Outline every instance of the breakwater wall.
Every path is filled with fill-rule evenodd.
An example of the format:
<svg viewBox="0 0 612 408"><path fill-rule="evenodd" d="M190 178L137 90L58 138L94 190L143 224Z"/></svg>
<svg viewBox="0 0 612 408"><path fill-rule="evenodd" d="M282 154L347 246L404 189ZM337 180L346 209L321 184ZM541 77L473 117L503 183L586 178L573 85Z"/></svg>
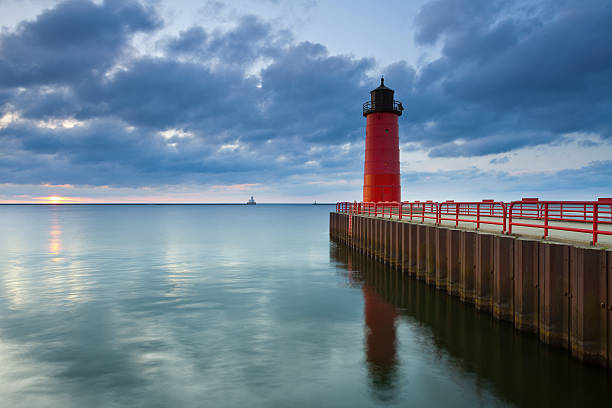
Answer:
<svg viewBox="0 0 612 408"><path fill-rule="evenodd" d="M359 215L331 212L330 217L330 234L332 238L367 254L416 279L421 280L481 311L490 313L492 317L512 324L516 330L537 335L540 341L546 344L566 349L577 359L612 369L612 251L597 248L483 232Z"/></svg>

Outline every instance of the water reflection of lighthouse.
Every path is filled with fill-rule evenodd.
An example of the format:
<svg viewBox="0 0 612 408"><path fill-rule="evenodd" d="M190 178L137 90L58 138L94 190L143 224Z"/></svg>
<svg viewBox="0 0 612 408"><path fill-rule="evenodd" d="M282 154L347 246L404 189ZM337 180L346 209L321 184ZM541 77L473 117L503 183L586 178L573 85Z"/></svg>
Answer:
<svg viewBox="0 0 612 408"><path fill-rule="evenodd" d="M361 270L353 272L353 263L351 251L346 248L336 247L335 259L346 262L349 281L356 284L361 283L361 288L364 300L364 308L365 356L370 384L372 392L381 400L388 400L392 398L396 380L398 363L397 354L396 325L397 315L395 307L383 299L376 291L373 285L365 277L371 273L370 269L376 267L375 263L365 262L360 262Z"/></svg>
<svg viewBox="0 0 612 408"><path fill-rule="evenodd" d="M396 312L394 307L390 304L385 302L369 285L365 284L362 288L364 299L364 309L366 337L366 358L370 380L376 391L391 391L394 384L397 363L396 350Z"/></svg>

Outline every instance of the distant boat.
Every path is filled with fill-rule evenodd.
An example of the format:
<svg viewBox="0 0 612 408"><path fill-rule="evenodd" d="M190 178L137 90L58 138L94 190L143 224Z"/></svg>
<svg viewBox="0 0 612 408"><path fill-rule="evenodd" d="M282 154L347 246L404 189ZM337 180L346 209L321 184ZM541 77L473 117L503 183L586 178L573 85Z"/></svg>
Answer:
<svg viewBox="0 0 612 408"><path fill-rule="evenodd" d="M252 195L249 200L248 200L246 204L249 205L256 205L256 203Z"/></svg>
<svg viewBox="0 0 612 408"><path fill-rule="evenodd" d="M316 201L316 199L312 205L318 205Z"/></svg>

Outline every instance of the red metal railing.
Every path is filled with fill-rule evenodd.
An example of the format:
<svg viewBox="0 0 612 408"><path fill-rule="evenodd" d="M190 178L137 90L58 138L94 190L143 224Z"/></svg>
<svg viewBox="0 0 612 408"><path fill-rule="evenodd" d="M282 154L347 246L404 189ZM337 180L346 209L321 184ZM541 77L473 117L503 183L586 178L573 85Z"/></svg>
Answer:
<svg viewBox="0 0 612 408"><path fill-rule="evenodd" d="M415 220L419 220L424 223L426 219L433 219L437 223L438 218L438 214L439 204L430 200L429 201L423 202L418 201L412 202L401 202L401 211L402 217L406 217L411 221Z"/></svg>
<svg viewBox="0 0 612 408"><path fill-rule="evenodd" d="M448 201L441 203L439 208L437 224L440 224L444 221L454 221L457 227L460 222L465 223L476 223L476 229L480 229L481 224L494 225L498 225L502 227L502 232L506 232L506 204L502 202L496 202L492 200L484 200L480 202L460 202Z"/></svg>
<svg viewBox="0 0 612 408"><path fill-rule="evenodd" d="M612 235L612 231L599 229L601 225L612 225L612 199L600 199L596 201L545 201L523 200L510 203L508 210L508 233L512 233L512 226L544 229L543 237L547 239L550 230L554 230L592 234L592 245L597 244L599 235ZM590 228L582 228L551 224L551 222L575 222L590 225Z"/></svg>
<svg viewBox="0 0 612 408"><path fill-rule="evenodd" d="M482 224L500 226L501 232L511 234L513 227L542 229L544 238L549 237L550 230L565 231L592 235L592 245L597 244L599 235L612 236L612 198L601 198L597 201L540 201L536 198L523 198L523 200L507 203L487 199L480 202L457 202L450 200L443 202L426 201L384 202L340 202L336 204L336 211L341 212L388 218L406 219L411 221L432 222L438 225L451 222L457 227L461 223L473 223L479 230ZM577 223L576 226L561 225L561 223ZM601 227L610 226L607 231Z"/></svg>

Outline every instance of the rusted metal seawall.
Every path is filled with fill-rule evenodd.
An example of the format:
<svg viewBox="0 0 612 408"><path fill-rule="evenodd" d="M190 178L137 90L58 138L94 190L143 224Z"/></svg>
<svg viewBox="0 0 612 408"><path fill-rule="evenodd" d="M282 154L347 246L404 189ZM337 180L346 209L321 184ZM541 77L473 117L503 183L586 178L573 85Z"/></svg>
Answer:
<svg viewBox="0 0 612 408"><path fill-rule="evenodd" d="M469 231L432 225L332 212L330 216L330 234L332 238L369 255L413 277L424 281L449 295L454 296L482 311L491 313L492 318L511 322L517 330L535 334L543 343L566 349L574 357L583 361L598 364L612 371L612 251L599 248L520 238L507 235Z"/></svg>

